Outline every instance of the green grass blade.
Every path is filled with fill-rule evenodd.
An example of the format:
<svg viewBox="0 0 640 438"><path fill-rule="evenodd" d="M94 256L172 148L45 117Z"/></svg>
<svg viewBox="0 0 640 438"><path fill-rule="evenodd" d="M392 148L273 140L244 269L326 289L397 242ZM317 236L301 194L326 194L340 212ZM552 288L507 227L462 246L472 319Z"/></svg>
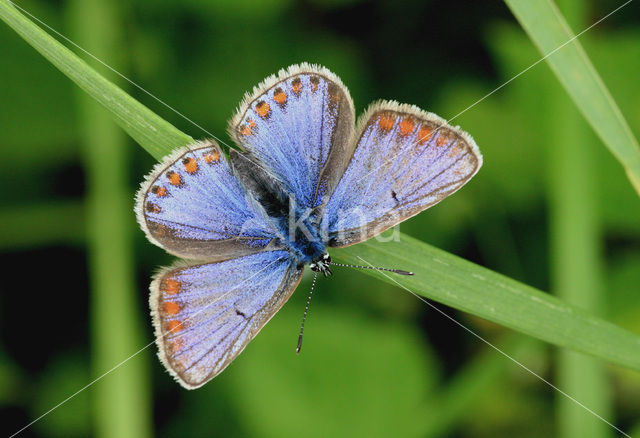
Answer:
<svg viewBox="0 0 640 438"><path fill-rule="evenodd" d="M569 43L549 56L546 61L562 85L590 125L610 151L624 167L635 189L640 193L640 147L623 115L577 39ZM547 55L570 40L574 35L561 13L552 0L504 0L536 46L543 55Z"/></svg>
<svg viewBox="0 0 640 438"><path fill-rule="evenodd" d="M557 117L550 133L563 147L549 147L550 194L550 216L552 292L565 301L584 309L595 315L603 315L602 278L604 267L601 257L600 234L596 199L597 177L595 170L595 142L589 138L588 128L571 103L554 87L549 107ZM607 419L610 412L607 377L602 363L582 354L566 350L559 350L557 357L557 384L565 391ZM603 438L611 435L609 426L565 397L557 395L559 437L586 437ZM576 153L581 157L575 160Z"/></svg>
<svg viewBox="0 0 640 438"><path fill-rule="evenodd" d="M142 328L144 319L137 308L133 249L133 224L131 216L131 196L128 182L129 156L126 136L96 102L80 90L76 90L87 180L87 229L90 275L91 364L93 377L98 377L126 358L146 343ZM128 364L95 385L91 393L92 435L101 438L143 438L152 436L151 395L149 369L150 354L143 354L134 358ZM69 20L72 35L92 50L115 58L124 46L119 24L122 20L115 2L100 0L73 0L68 2Z"/></svg>
<svg viewBox="0 0 640 438"><path fill-rule="evenodd" d="M566 101L550 102L550 108L558 117L550 135L558 139L563 147L550 147L550 220L552 275L552 292L563 300L586 310L595 315L603 315L602 278L604 267L601 257L600 234L596 200L597 175L595 171L594 149L597 145L588 138L588 128L573 106ZM603 364L591 357L573 351L559 350L557 357L557 384L565 391L607 419L611 411L607 389L608 383ZM586 437L603 438L611 435L609 426L565 397L557 395L559 437ZM579 153L581 160L573 159ZM556 97L565 97L555 93Z"/></svg>
<svg viewBox="0 0 640 438"><path fill-rule="evenodd" d="M93 98L109 110L117 122L131 137L148 151L156 158L160 158L175 148L186 144L192 141L191 137L182 132L160 117L94 70L86 63L28 19L8 2L3 0L0 4L0 17L24 39L54 65Z"/></svg>
<svg viewBox="0 0 640 438"><path fill-rule="evenodd" d="M565 303L557 298L405 235L401 235L400 241L380 242L373 239L354 246L333 251L331 255L341 262L362 265L369 263L374 266L389 267L413 271L416 275L408 277L368 270L362 271L390 283L403 286L416 294L481 317L556 345L589 354L614 363L640 371L640 336L632 333L576 307Z"/></svg>
<svg viewBox="0 0 640 438"><path fill-rule="evenodd" d="M393 284L399 283L416 293L562 347L580 351L640 371L640 336L636 335L573 306L566 304L554 297L407 236L402 236L400 242L379 242L374 239L355 246L332 252L338 260L349 263L363 264L363 260L377 266L388 266L415 271L414 277L396 276L392 277L378 272L366 272ZM91 88L89 93L101 103L113 102L105 106L119 117L124 113L142 112L147 123L135 124L136 138L142 146L156 157L164 155L174 147L184 144L189 137L183 134L119 89L108 82L69 51L65 49L7 4L0 1L0 16L36 47L41 47L46 57L69 71L70 78L89 77L105 85L100 89L107 94L101 95ZM159 143L139 140L158 138L160 132L172 133L175 144L170 141Z"/></svg>
<svg viewBox="0 0 640 438"><path fill-rule="evenodd" d="M558 141L548 148L550 231L551 289L558 297L595 315L603 315L604 300L602 296L604 265L602 258L601 229L597 199L598 175L595 159L597 141L591 134L584 120L556 83L549 83L544 95L548 96L546 103L552 115L547 136ZM583 354L567 350L558 350L556 358L557 385L562 389L605 418L611 419L612 408L609 400L607 375L602 362ZM574 402L557 393L556 400L558 436L564 438L580 437L604 438L612 435L612 428ZM566 1L559 4L572 24L579 23L586 14L586 5L580 2Z"/></svg>

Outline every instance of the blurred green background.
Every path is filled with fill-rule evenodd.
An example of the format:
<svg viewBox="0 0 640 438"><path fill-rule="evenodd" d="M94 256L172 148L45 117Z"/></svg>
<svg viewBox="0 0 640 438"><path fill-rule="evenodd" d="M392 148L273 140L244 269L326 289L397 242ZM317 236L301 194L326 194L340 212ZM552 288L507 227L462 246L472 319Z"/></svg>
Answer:
<svg viewBox="0 0 640 438"><path fill-rule="evenodd" d="M173 259L146 241L133 216L133 193L155 161L115 126L108 115L5 25L0 23L0 255L4 272L0 298L0 414L3 434L9 436L133 354L138 354L18 435L43 437L356 436L479 437L617 436L614 430L407 293L352 270L339 270L333 278L318 283L305 334L305 347L300 357L293 353L310 279L307 275L292 298L227 371L199 390L186 392L165 373L155 354L152 333L147 304L149 278L157 267ZM78 0L54 1L30 0L17 3L228 143L225 124L244 93L276 70L303 61L326 65L349 87L359 113L372 99L385 98L412 103L449 119L541 57L502 2L312 0L224 1ZM619 165L583 120L546 65L542 63L453 121L474 136L486 160L478 176L455 196L401 225L401 231L523 282L547 291L640 334L640 202ZM439 307L628 433L640 437L640 374L562 351L474 317ZM632 3L580 39L637 137L640 131L640 4ZM615 8L619 1L559 1L574 31L580 31ZM91 65L183 131L198 139L207 135L97 63Z"/></svg>

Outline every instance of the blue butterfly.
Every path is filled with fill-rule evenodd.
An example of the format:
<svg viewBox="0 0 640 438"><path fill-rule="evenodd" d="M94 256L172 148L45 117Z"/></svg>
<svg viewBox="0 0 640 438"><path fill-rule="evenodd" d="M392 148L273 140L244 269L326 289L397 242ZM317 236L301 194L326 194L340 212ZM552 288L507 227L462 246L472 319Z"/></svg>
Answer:
<svg viewBox="0 0 640 438"><path fill-rule="evenodd" d="M328 247L343 247L366 240L434 205L466 183L479 170L483 159L472 137L437 116L412 106L386 100L373 103L356 124L354 106L348 90L337 76L324 67L306 64L294 65L266 79L246 95L229 125L229 134L241 150L231 150L226 157L214 140L200 141L172 153L154 168L138 190L135 209L138 221L151 242L186 260L160 271L151 284L150 304L160 359L170 373L187 389L198 388L224 370L289 298L300 281L306 264L316 273L331 274Z"/></svg>

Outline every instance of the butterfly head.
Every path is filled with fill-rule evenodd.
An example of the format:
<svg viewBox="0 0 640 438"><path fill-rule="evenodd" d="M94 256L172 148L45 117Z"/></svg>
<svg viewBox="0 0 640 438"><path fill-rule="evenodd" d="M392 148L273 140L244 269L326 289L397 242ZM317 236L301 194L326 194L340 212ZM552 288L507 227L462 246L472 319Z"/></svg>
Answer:
<svg viewBox="0 0 640 438"><path fill-rule="evenodd" d="M324 253L318 258L312 261L309 266L312 271L322 273L326 277L333 274L330 268L331 258L328 253Z"/></svg>

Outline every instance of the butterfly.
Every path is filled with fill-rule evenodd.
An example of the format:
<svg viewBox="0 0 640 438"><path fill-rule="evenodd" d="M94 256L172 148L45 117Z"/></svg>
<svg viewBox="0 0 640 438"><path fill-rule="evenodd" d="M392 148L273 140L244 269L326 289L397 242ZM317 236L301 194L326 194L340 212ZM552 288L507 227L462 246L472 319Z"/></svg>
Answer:
<svg viewBox="0 0 640 438"><path fill-rule="evenodd" d="M364 241L434 205L464 185L480 169L483 157L471 136L437 116L410 105L381 100L370 105L356 123L354 105L349 92L337 76L324 67L304 63L281 70L247 93L230 122L227 130L239 149L231 149L226 155L214 140L197 141L165 157L144 180L136 196L136 218L150 241L183 260L160 270L151 283L150 306L160 361L181 385L189 389L200 387L224 370L241 352L290 297L300 281L306 264L316 273L331 274L329 248L344 247Z"/></svg>

